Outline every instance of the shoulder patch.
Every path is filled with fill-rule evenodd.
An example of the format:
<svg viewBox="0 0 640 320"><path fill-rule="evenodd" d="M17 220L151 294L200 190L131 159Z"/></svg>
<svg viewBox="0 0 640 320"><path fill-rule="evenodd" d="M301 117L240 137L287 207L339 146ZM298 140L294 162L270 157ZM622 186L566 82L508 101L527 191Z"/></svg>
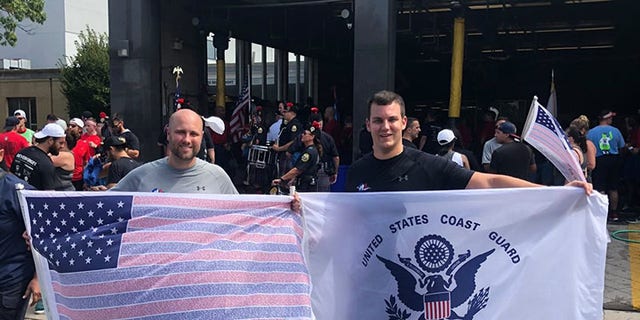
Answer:
<svg viewBox="0 0 640 320"><path fill-rule="evenodd" d="M305 151L301 157L301 161L304 162L308 162L310 157L309 153L306 153Z"/></svg>
<svg viewBox="0 0 640 320"><path fill-rule="evenodd" d="M258 132L259 134L263 133L263 130L261 126L259 129L258 127Z"/></svg>
<svg viewBox="0 0 640 320"><path fill-rule="evenodd" d="M297 130L297 126L296 125L292 125L291 130L291 132L296 132Z"/></svg>

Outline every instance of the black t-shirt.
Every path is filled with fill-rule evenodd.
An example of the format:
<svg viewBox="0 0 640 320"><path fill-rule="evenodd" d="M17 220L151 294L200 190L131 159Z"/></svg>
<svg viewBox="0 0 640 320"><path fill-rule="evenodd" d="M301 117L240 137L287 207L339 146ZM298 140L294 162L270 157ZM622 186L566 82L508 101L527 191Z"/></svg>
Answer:
<svg viewBox="0 0 640 320"><path fill-rule="evenodd" d="M297 118L293 118L292 120L288 122L282 130L279 139L278 146L282 146L292 141L301 134L303 130L302 125Z"/></svg>
<svg viewBox="0 0 640 320"><path fill-rule="evenodd" d="M431 154L437 154L441 147L437 140L437 135L442 129L441 127L436 125L433 121L425 124L421 132L421 135L426 137L426 143L421 150Z"/></svg>
<svg viewBox="0 0 640 320"><path fill-rule="evenodd" d="M138 137L132 132L127 129L125 131L121 133L115 135L117 136L125 138L127 148L134 150L140 150L140 143Z"/></svg>
<svg viewBox="0 0 640 320"><path fill-rule="evenodd" d="M15 184L20 183L24 184L26 189L31 189L33 188L15 176L4 172L0 172L0 288L7 288L24 282L31 279L35 271L33 259L25 244L22 234L25 230L24 222L22 216L20 207L15 188Z"/></svg>
<svg viewBox="0 0 640 320"><path fill-rule="evenodd" d="M124 157L119 159L112 162L109 168L107 183L108 184L114 183L118 183L124 176L134 169L141 165L141 163L128 157Z"/></svg>
<svg viewBox="0 0 640 320"><path fill-rule="evenodd" d="M417 191L462 189L466 187L474 172L463 168L448 160L412 148L405 148L401 154L391 159L381 160L374 158L373 153L368 154L352 164L347 174L345 191L349 192L366 191L374 192L387 191Z"/></svg>
<svg viewBox="0 0 640 320"><path fill-rule="evenodd" d="M535 164L535 159L531 150L527 145L519 142L513 142L504 144L493 152L491 160L490 167L495 170L499 174L507 175L525 180L530 180L530 173L529 169L530 165Z"/></svg>
<svg viewBox="0 0 640 320"><path fill-rule="evenodd" d="M47 154L36 146L31 146L20 151L15 157L11 167L11 172L39 190L65 190L62 182L57 174L52 161Z"/></svg>
<svg viewBox="0 0 640 320"><path fill-rule="evenodd" d="M402 141L404 147L413 148L413 149L417 149L417 146L411 141L407 139L403 138Z"/></svg>

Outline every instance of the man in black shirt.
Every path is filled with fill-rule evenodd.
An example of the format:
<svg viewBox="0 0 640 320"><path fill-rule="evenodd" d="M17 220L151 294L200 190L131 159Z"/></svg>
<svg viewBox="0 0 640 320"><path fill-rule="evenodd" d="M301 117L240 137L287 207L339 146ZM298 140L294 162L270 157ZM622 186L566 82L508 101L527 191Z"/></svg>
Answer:
<svg viewBox="0 0 640 320"><path fill-rule="evenodd" d="M421 130L419 121L417 118L409 117L407 119L407 123L406 127L403 131L403 135L402 142L405 147L417 149L417 147L413 141L419 137Z"/></svg>
<svg viewBox="0 0 640 320"><path fill-rule="evenodd" d="M112 135L122 137L127 141L127 152L131 158L137 159L140 158L140 143L138 137L132 132L124 126L124 121L121 115L117 114L114 114L111 124L112 128Z"/></svg>
<svg viewBox="0 0 640 320"><path fill-rule="evenodd" d="M525 180L529 180L531 175L537 170L534 155L531 149L526 145L520 142L520 138L516 134L516 128L514 124L508 121L500 124L495 130L496 141L503 146L495 150L492 154L490 165L490 172L512 176Z"/></svg>
<svg viewBox="0 0 640 320"><path fill-rule="evenodd" d="M11 166L11 170L15 175L24 180L39 190L62 190L64 187L59 177L55 172L55 168L51 159L47 154L58 155L65 142L65 132L58 124L50 123L45 126L42 130L34 134L35 141L35 145L21 150L16 156Z"/></svg>
<svg viewBox="0 0 640 320"><path fill-rule="evenodd" d="M41 296L32 256L22 237L25 227L16 191L16 184L22 184L27 188L32 189L24 181L0 169L0 319L23 319L31 293L33 293L33 305L39 300ZM0 163L3 159L4 150L0 144Z"/></svg>
<svg viewBox="0 0 640 320"><path fill-rule="evenodd" d="M531 187L540 186L530 182L507 176L481 173L468 170L458 166L454 163L420 151L402 147L402 131L407 125L404 102L401 96L389 91L382 91L375 94L369 101L369 112L366 125L371 134L373 142L373 152L356 161L348 171L345 190L350 192L361 191L409 191L490 188ZM579 181L573 181L567 185L583 187L586 193L590 194L592 190L591 184Z"/></svg>
<svg viewBox="0 0 640 320"><path fill-rule="evenodd" d="M302 133L302 123L297 118L298 107L294 104L288 102L283 109L283 126L277 144L273 145L272 149L278 153L279 169L279 174L283 174L288 171L292 166L289 157L287 157L286 152L293 143L296 138Z"/></svg>
<svg viewBox="0 0 640 320"><path fill-rule="evenodd" d="M96 191L101 191L113 188L119 181L131 171L143 164L129 157L126 151L127 142L123 137L110 136L103 141L103 148L109 158L110 164L108 168L107 182L107 186L97 186L91 187L91 190Z"/></svg>

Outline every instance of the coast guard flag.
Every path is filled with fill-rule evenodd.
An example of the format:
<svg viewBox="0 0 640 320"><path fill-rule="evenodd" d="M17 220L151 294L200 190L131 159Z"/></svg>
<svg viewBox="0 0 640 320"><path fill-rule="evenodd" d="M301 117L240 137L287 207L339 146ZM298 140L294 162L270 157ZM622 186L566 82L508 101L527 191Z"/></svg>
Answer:
<svg viewBox="0 0 640 320"><path fill-rule="evenodd" d="M208 319L284 318L311 319L310 281L301 251L302 231L300 216L289 212L290 198L262 196L226 196L142 193L116 193L20 191L24 219L31 236L38 274L45 300L46 314L49 319Z"/></svg>
<svg viewBox="0 0 640 320"><path fill-rule="evenodd" d="M520 320L561 319L601 320L603 316L604 271L608 238L606 226L607 198L597 193L587 197L582 189L569 187L530 188L423 192L351 193L310 193L301 195L306 226L305 241L313 287L312 298L315 316L320 320L363 319L475 319L516 319Z"/></svg>
<svg viewBox="0 0 640 320"><path fill-rule="evenodd" d="M523 129L522 138L543 154L563 175L569 181L579 180L580 181L586 181L582 168L572 149L564 131L559 123L543 106L539 104L536 97L534 97Z"/></svg>

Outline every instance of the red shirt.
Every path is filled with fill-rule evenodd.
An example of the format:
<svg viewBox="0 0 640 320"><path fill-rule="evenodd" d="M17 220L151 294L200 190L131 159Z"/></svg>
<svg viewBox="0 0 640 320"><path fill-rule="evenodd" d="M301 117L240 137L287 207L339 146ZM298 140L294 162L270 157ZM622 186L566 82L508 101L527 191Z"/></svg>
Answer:
<svg viewBox="0 0 640 320"><path fill-rule="evenodd" d="M18 152L24 148L28 147L30 145L25 138L21 135L16 132L11 131L0 133L0 149L4 149L4 160L8 168L10 168L13 160Z"/></svg>
<svg viewBox="0 0 640 320"><path fill-rule="evenodd" d="M74 156L75 164L75 168L72 175L72 181L78 181L83 179L83 173L84 165L89 162L90 157L89 153L90 148L88 142L84 140L78 140L75 147L73 148L72 152Z"/></svg>
<svg viewBox="0 0 640 320"><path fill-rule="evenodd" d="M81 136L81 140L82 140L86 141L89 146L89 152L90 156L94 156L98 145L99 147L102 141L101 141L101 137L96 134L92 135L86 133ZM93 142L96 146L97 147L91 147L90 142Z"/></svg>

